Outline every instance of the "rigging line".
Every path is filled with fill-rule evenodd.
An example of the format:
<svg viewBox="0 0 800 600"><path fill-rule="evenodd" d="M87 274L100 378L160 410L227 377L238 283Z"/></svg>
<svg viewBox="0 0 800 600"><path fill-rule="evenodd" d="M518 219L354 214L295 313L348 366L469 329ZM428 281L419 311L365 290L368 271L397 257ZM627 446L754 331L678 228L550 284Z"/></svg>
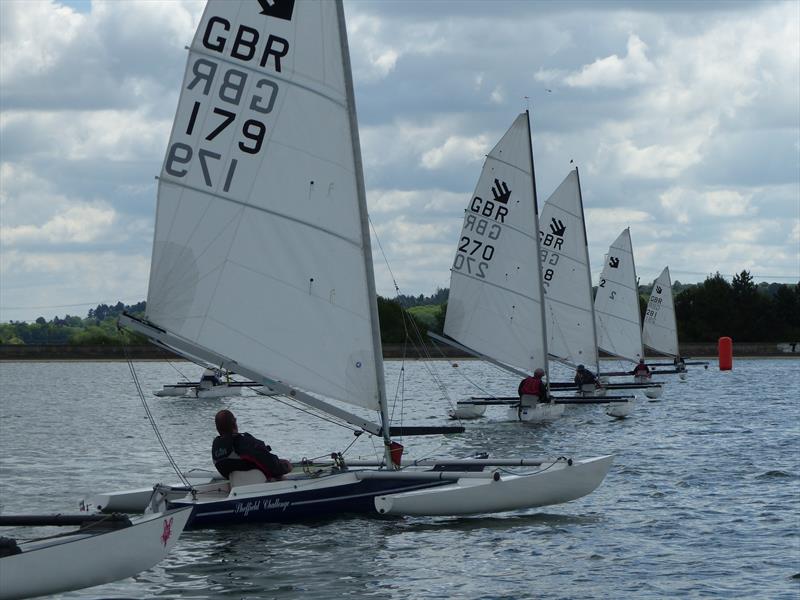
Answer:
<svg viewBox="0 0 800 600"><path fill-rule="evenodd" d="M498 397L493 393L484 388L460 371L459 376L463 378L467 382L480 392L489 397L494 398ZM496 365L492 363L484 363L494 368L500 372L507 375L508 372ZM444 359L448 359L447 358L439 345L434 341L434 346L438 348L440 353Z"/></svg>
<svg viewBox="0 0 800 600"><path fill-rule="evenodd" d="M136 388L147 417L160 444L170 464L176 473L180 481L187 487L192 488L191 484L187 480L171 454L161 433L159 430L154 417L148 405L132 360L129 353L129 348L127 344L124 345L127 362Z"/></svg>
<svg viewBox="0 0 800 600"><path fill-rule="evenodd" d="M261 396L270 396L273 400L291 408L330 423L355 432L363 432L364 430L334 419L328 416L324 416L309 409L303 406L298 405L283 399L281 396L271 396L258 390L260 389L253 386L244 386Z"/></svg>
<svg viewBox="0 0 800 600"><path fill-rule="evenodd" d="M175 365L173 361L167 360L168 364L184 379L188 382L189 378L180 370Z"/></svg>

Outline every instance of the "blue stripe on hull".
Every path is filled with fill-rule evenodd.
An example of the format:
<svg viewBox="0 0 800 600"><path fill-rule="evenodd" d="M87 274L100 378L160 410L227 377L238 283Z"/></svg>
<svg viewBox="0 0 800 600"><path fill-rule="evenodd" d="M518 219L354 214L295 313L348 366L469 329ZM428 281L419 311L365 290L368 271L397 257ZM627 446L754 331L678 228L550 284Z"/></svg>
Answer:
<svg viewBox="0 0 800 600"><path fill-rule="evenodd" d="M194 503L180 500L169 502L169 508L195 506L186 528L200 528L212 526L242 524L261 522L286 522L351 513L377 514L373 502L376 496L439 486L449 482L425 480L363 480L357 482L323 489L303 491L288 491L284 493L244 499L228 499L215 502Z"/></svg>

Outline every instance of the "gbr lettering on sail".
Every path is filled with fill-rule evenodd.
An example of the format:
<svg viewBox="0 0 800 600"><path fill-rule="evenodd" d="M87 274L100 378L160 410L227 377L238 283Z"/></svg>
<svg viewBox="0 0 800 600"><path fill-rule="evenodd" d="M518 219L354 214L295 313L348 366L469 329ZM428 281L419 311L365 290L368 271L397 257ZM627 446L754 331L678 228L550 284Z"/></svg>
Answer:
<svg viewBox="0 0 800 600"><path fill-rule="evenodd" d="M289 36L281 33L291 19L293 2L274 0L271 4L253 2L254 13L259 8L265 9L247 20L251 23L258 18L259 30L222 13L207 15L207 21L199 30L192 46L176 118L162 174L179 179L187 185L210 192L230 192L240 178L252 180L255 168L245 168L248 158L253 163L263 148L270 126L270 117L281 91L281 74L292 48ZM279 12L265 13L276 5Z"/></svg>

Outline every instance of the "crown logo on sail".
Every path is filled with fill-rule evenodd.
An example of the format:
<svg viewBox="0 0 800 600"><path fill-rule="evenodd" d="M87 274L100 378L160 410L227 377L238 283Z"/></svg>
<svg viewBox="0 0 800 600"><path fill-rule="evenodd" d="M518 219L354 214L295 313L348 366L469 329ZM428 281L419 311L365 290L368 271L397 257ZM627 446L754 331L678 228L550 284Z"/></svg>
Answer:
<svg viewBox="0 0 800 600"><path fill-rule="evenodd" d="M257 0L261 8L260 14L286 20L291 20L292 17L295 0Z"/></svg>
<svg viewBox="0 0 800 600"><path fill-rule="evenodd" d="M554 217L551 219L550 228L551 232L556 236L564 238L563 237L566 230L566 227L562 221Z"/></svg>
<svg viewBox="0 0 800 600"><path fill-rule="evenodd" d="M506 183L507 182L501 182L497 179L494 180L495 185L492 187L492 191L495 201L503 204L507 204L511 194L511 189L510 191Z"/></svg>
<svg viewBox="0 0 800 600"><path fill-rule="evenodd" d="M610 257L609 258L609 266L612 268L617 268L619 267L620 259L617 257L612 257L614 256Z"/></svg>
<svg viewBox="0 0 800 600"><path fill-rule="evenodd" d="M658 286L657 284L656 289L657 294L661 294L662 292L662 288L659 284Z"/></svg>

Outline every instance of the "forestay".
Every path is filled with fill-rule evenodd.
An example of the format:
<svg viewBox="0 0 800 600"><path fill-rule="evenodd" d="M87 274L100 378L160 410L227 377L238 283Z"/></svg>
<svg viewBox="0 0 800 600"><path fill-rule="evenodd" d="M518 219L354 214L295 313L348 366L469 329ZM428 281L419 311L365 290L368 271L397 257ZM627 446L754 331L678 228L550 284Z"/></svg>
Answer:
<svg viewBox="0 0 800 600"><path fill-rule="evenodd" d="M677 332L677 326L674 307L669 270L666 266L654 283L648 304L644 320L643 333L643 340L645 345L661 353L673 356L678 356L679 352Z"/></svg>
<svg viewBox="0 0 800 600"><path fill-rule="evenodd" d="M545 307L547 317L548 349L549 354L575 365L582 363L591 364L597 368L598 361L592 295L592 286L582 199L577 168L572 170L544 204L540 217L540 248L542 265Z"/></svg>
<svg viewBox="0 0 800 600"><path fill-rule="evenodd" d="M358 198L360 165L352 95L345 64L348 59L339 2L232 2L209 0L191 47L176 116L159 182L155 238L147 304L147 319L165 330L231 359L247 369L290 385L369 408L378 409L380 356L375 353L370 307L369 246Z"/></svg>
<svg viewBox="0 0 800 600"><path fill-rule="evenodd" d="M642 342L638 287L629 228L626 228L611 245L604 264L595 298L595 315L599 348L615 356L635 362L644 357Z"/></svg>
<svg viewBox="0 0 800 600"><path fill-rule="evenodd" d="M451 273L449 297L444 333L472 350L501 362L529 371L546 365L546 341L542 323L541 286L537 263L538 249L537 239L538 223L535 205L528 113L522 113L488 155L476 187L467 208Z"/></svg>

